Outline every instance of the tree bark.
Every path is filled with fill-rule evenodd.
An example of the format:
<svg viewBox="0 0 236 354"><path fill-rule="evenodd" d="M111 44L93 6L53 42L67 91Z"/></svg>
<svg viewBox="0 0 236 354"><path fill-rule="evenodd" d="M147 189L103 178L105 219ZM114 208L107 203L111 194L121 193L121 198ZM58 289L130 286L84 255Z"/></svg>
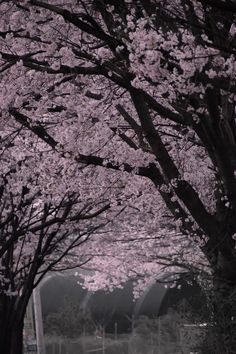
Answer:
<svg viewBox="0 0 236 354"><path fill-rule="evenodd" d="M23 354L23 323L24 321L22 320L13 326L10 322L8 322L2 321L1 317L0 324L0 328L1 334L0 343L1 353L8 354Z"/></svg>
<svg viewBox="0 0 236 354"><path fill-rule="evenodd" d="M9 354L22 354L23 352L23 321L22 321L18 324L17 328L14 328L11 333L11 337Z"/></svg>
<svg viewBox="0 0 236 354"><path fill-rule="evenodd" d="M23 338L24 318L15 308L15 299L2 294L0 296L0 352L6 354L23 354Z"/></svg>
<svg viewBox="0 0 236 354"><path fill-rule="evenodd" d="M236 350L236 270L235 261L231 266L231 272L228 267L233 262L222 262L222 259L219 267L215 272L213 279L213 289L210 298L209 304L211 316L209 320L207 334L203 345L202 352L204 354L235 354Z"/></svg>

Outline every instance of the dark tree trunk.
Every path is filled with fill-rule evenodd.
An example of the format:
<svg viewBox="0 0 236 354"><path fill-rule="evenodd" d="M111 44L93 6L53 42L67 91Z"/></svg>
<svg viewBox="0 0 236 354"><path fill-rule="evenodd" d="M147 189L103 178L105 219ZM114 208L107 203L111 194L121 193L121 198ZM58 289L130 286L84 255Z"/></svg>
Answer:
<svg viewBox="0 0 236 354"><path fill-rule="evenodd" d="M15 307L16 299L9 297L5 295L0 295L0 353L5 354L23 354L23 335L24 319L24 315L22 315L25 311L20 311Z"/></svg>
<svg viewBox="0 0 236 354"><path fill-rule="evenodd" d="M3 320L1 317L0 322L0 329L1 333L0 338L0 348L1 348L0 352L6 354L22 354L23 352L23 320L19 321L13 325L11 322L7 322L7 319Z"/></svg>
<svg viewBox="0 0 236 354"><path fill-rule="evenodd" d="M9 354L23 354L23 322L25 321L21 321L15 328L14 327L11 333L11 338Z"/></svg>
<svg viewBox="0 0 236 354"><path fill-rule="evenodd" d="M9 323L7 327L6 325L5 335L3 336L1 335L0 343L1 347L1 353L8 354L23 354L23 323L18 323L18 325L11 328L10 324Z"/></svg>
<svg viewBox="0 0 236 354"><path fill-rule="evenodd" d="M226 280L228 279L221 279L221 281L217 280L215 286L212 303L213 301L213 334L215 331L215 341L217 345L217 351L213 353L219 353L236 354L236 278L233 283Z"/></svg>
<svg viewBox="0 0 236 354"><path fill-rule="evenodd" d="M235 318L236 310L236 302L235 289L229 289L223 293L219 293L219 289L212 294L210 308L212 315L209 321L209 323L202 349L202 354L236 354L236 316Z"/></svg>
<svg viewBox="0 0 236 354"><path fill-rule="evenodd" d="M213 290L211 295L209 304L211 315L209 322L208 330L203 350L202 351L203 354L236 354L236 265L234 259L228 260L220 254L220 255L213 279Z"/></svg>

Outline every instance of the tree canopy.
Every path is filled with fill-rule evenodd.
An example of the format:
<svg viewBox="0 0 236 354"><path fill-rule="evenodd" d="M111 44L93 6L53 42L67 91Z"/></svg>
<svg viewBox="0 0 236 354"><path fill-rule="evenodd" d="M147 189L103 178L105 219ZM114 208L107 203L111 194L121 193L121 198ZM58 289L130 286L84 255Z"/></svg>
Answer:
<svg viewBox="0 0 236 354"><path fill-rule="evenodd" d="M79 193L81 199L107 207L106 216L119 215L104 230L101 239L95 239L84 252L93 258L93 265L104 275L93 277L96 287L120 283L128 277L138 276L149 281L156 279L168 265L193 271L199 275L199 269L211 271L216 289L220 283L234 290L236 279L235 223L236 209L236 160L235 83L236 25L235 20L236 6L234 1L212 0L124 0L120 1L104 0L59 0L53 1L24 0L20 1L0 1L0 56L1 96L2 182L20 197L24 185L32 191L40 185L40 200L49 202L68 192ZM9 166L13 166L22 183L12 177ZM7 221L8 211L4 216Z"/></svg>

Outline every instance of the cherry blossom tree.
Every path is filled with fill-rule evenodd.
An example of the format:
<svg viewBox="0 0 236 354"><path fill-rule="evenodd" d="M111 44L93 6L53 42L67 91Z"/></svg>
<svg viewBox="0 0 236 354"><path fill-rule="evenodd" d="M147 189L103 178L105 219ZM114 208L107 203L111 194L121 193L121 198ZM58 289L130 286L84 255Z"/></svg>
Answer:
<svg viewBox="0 0 236 354"><path fill-rule="evenodd" d="M69 186L62 182L59 185L60 172L57 177L53 179L53 173L47 169L49 163L47 151L40 150L42 154L39 158L39 152L36 148L32 150L30 146L32 142L28 137L20 143L19 139L24 139L18 131L18 138L13 139L13 133L9 134L10 125L2 132L1 159L1 197L0 208L1 212L0 237L0 327L1 334L0 341L1 350L5 353L22 354L24 316L28 302L33 290L49 271L58 271L77 267L87 262L89 258L80 251L83 244L88 242L93 233L105 224L108 220L102 217L102 213L109 207L108 203L100 198L97 202L89 200L75 192L69 190ZM25 155L23 160L18 160L19 149ZM62 165L56 167L62 169ZM4 135L7 131L9 135ZM57 182L57 186L52 185Z"/></svg>
<svg viewBox="0 0 236 354"><path fill-rule="evenodd" d="M124 256L143 265L142 276L158 273L161 263L179 266L182 244L187 248L184 265L199 263L211 271L214 293L226 298L219 306L227 324L219 330L219 353L225 352L229 333L234 339L236 312L235 303L232 304L236 283L235 219L236 209L235 149L236 145L235 104L235 52L235 20L236 6L234 1L213 0L120 0L81 0L57 1L21 0L23 1L0 1L0 11L3 15L0 20L0 67L2 87L1 94L1 126L10 125L12 135L15 128L31 136L33 147L43 144L48 147L52 161L57 165L61 160L74 167L65 169L60 174L77 189L79 185L84 191L88 185L77 176L77 172L83 165L88 181L91 200L99 193L106 192L109 197L110 206L116 209L125 205L126 211L120 217L119 232L113 232L113 241L104 235L103 246L98 248L98 256L103 252L112 256L111 273L116 269L121 269ZM109 272L106 257L97 257L96 267ZM131 245L134 234L143 248L138 258L136 248ZM164 243L168 254L158 252L159 245ZM126 244L130 237L130 247L117 247ZM108 282L112 278L107 275L103 280ZM219 305L218 299L214 305L215 311ZM89 253L95 255L96 248ZM118 257L118 250L124 253Z"/></svg>
<svg viewBox="0 0 236 354"><path fill-rule="evenodd" d="M81 251L83 244L90 241L91 237L109 222L109 217L115 217L115 213L111 212L109 216L104 214L110 207L106 191L93 189L89 184L87 173L83 167L79 168L68 159L59 155L58 160L52 153L45 142L35 141L35 135L30 131L22 129L15 121L4 116L2 111L1 120L0 162L1 169L0 184L0 333L0 345L1 351L7 354L22 354L24 316L29 299L34 289L49 271L59 271L76 268L89 261L90 257ZM75 179L71 178L70 173Z"/></svg>

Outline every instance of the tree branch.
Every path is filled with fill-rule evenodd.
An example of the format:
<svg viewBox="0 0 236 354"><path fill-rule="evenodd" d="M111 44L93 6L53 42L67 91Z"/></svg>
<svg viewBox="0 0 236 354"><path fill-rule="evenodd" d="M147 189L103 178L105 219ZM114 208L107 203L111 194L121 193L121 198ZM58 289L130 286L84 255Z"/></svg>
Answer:
<svg viewBox="0 0 236 354"><path fill-rule="evenodd" d="M183 180L177 168L166 149L159 135L154 126L149 113L148 107L142 96L138 90L132 90L130 93L139 117L143 131L150 146L165 175L178 197L184 204L196 221L199 226L209 235L216 235L218 232L217 222L213 216L207 212L197 193L187 181Z"/></svg>

